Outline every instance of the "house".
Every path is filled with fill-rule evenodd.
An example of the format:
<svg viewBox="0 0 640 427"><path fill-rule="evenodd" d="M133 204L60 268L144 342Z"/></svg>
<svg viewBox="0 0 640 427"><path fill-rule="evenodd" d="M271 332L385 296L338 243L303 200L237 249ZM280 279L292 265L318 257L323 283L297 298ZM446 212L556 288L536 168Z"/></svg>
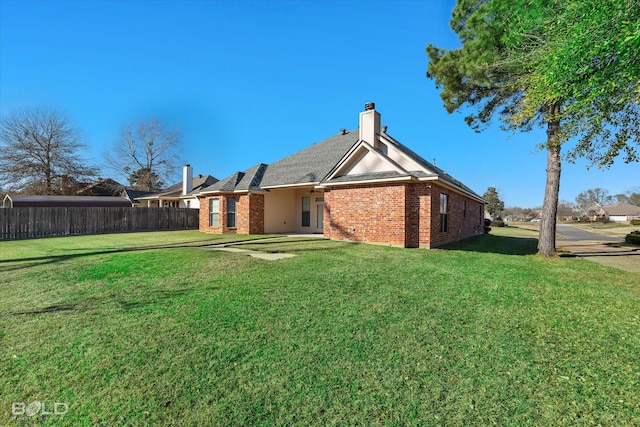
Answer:
<svg viewBox="0 0 640 427"><path fill-rule="evenodd" d="M640 207L621 202L618 202L613 204L601 206L598 212L598 216L612 222L629 222L635 219L640 219Z"/></svg>
<svg viewBox="0 0 640 427"><path fill-rule="evenodd" d="M131 202L125 198L109 196L68 196L46 195L6 195L3 201L3 207L7 208L22 207L132 207Z"/></svg>
<svg viewBox="0 0 640 427"><path fill-rule="evenodd" d="M193 175L193 168L188 164L183 167L183 180L175 184L161 192L145 192L146 194L135 193L131 190L125 191L123 195L133 201L136 206L147 207L176 207L197 209L200 207L198 198L196 195L204 188L218 182L216 178L210 175L200 175L194 178Z"/></svg>
<svg viewBox="0 0 640 427"><path fill-rule="evenodd" d="M82 188L76 192L76 196L120 196L122 192L125 188L125 186L112 179L108 178L99 178L96 182L87 184Z"/></svg>
<svg viewBox="0 0 640 427"><path fill-rule="evenodd" d="M342 130L336 135L271 164L262 163L234 174L200 190L200 231L217 233L323 233L325 237L336 240L367 242L397 246L430 248L483 233L484 200L467 186L424 159L389 135L386 126L380 127L381 117L373 103L367 103L359 118L359 128L352 131Z"/></svg>

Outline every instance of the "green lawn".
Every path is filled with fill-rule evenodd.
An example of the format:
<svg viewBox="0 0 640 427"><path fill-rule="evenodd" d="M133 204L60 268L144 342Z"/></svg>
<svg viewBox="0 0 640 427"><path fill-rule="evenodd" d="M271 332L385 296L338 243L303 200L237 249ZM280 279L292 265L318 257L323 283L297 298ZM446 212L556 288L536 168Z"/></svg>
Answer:
<svg viewBox="0 0 640 427"><path fill-rule="evenodd" d="M537 241L496 232L439 250L406 249L298 238L276 243L255 241L246 248L298 254L294 257L273 262L199 247L243 236L217 236L188 231L57 238L0 243L0 425L167 425L193 426L214 425L569 425L640 426L640 277L576 258L547 259L533 255ZM55 401L68 404L66 415L12 415L13 403L43 401L50 412Z"/></svg>

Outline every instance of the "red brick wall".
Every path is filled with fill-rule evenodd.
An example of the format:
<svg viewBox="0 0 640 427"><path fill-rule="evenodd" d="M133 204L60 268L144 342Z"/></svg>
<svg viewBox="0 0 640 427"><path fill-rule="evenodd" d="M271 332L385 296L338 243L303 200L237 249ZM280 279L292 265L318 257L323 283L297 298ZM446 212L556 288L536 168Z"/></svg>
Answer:
<svg viewBox="0 0 640 427"><path fill-rule="evenodd" d="M325 191L324 200L325 215L324 220L324 235L335 240L345 240L387 244L397 246L406 246L406 237L405 233L406 221L405 215L406 189L405 184L376 184L372 185L345 186Z"/></svg>
<svg viewBox="0 0 640 427"><path fill-rule="evenodd" d="M435 183L413 183L357 185L340 187L324 191L324 235L331 239L386 244L395 246L432 248L483 233L483 205L467 197L435 184ZM264 194L229 194L200 198L200 230L215 233L227 233L260 234L264 233ZM209 198L220 198L220 227L209 227ZM440 232L440 193L448 194L448 232ZM236 197L236 228L226 227L227 197ZM464 200L466 200L466 216L464 212Z"/></svg>
<svg viewBox="0 0 640 427"><path fill-rule="evenodd" d="M431 189L432 185L427 183L421 183L408 185L407 210L407 247L419 247L430 248L431 239L431 227L432 219L431 214L432 202Z"/></svg>
<svg viewBox="0 0 640 427"><path fill-rule="evenodd" d="M387 244L397 246L430 248L476 235L482 233L481 214L483 206L476 201L432 183L388 184L349 186L335 188L325 192L325 206L324 233L326 237L336 240L345 240ZM440 232L440 219L439 210L441 193L448 194L448 232ZM466 216L463 211L463 199L467 202Z"/></svg>
<svg viewBox="0 0 640 427"><path fill-rule="evenodd" d="M200 197L199 229L202 231L223 234L233 233L250 234L260 234L264 233L264 196L261 194L226 194L204 197ZM219 227L209 227L209 200L217 197L220 201L220 206ZM230 198L236 198L236 227L227 227L227 200Z"/></svg>
<svg viewBox="0 0 640 427"><path fill-rule="evenodd" d="M483 205L467 197L447 189L434 184L431 189L432 193L431 202L431 234L429 247L435 247L448 243L457 241L480 234L484 232L482 221L484 209ZM448 194L448 232L440 232L440 194ZM464 200L466 200L466 216L464 213Z"/></svg>
<svg viewBox="0 0 640 427"><path fill-rule="evenodd" d="M237 232L243 234L264 234L264 194L244 194L242 195L236 196L237 200L236 211Z"/></svg>

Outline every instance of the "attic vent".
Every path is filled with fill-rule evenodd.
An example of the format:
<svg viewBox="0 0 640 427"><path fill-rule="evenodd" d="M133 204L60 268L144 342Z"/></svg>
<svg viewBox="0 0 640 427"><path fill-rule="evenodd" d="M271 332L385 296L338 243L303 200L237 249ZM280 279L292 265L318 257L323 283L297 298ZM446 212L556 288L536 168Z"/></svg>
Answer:
<svg viewBox="0 0 640 427"><path fill-rule="evenodd" d="M375 103L373 102L367 102L365 105L365 110L367 111L376 109L375 108Z"/></svg>
<svg viewBox="0 0 640 427"><path fill-rule="evenodd" d="M347 129L344 128L340 129L340 133L341 135L345 135L346 134L346 130Z"/></svg>

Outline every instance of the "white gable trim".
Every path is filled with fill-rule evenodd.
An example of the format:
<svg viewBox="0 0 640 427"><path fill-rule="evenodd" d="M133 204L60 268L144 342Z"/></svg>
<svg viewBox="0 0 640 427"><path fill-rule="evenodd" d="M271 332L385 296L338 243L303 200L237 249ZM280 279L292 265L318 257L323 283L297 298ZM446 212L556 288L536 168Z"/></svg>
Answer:
<svg viewBox="0 0 640 427"><path fill-rule="evenodd" d="M349 175L349 172L367 156L372 155L390 168L384 171L393 171L405 175L410 175L409 172L396 162L365 141L361 140L343 157L329 174L323 181L327 181L345 175ZM379 170L370 172L380 172Z"/></svg>

